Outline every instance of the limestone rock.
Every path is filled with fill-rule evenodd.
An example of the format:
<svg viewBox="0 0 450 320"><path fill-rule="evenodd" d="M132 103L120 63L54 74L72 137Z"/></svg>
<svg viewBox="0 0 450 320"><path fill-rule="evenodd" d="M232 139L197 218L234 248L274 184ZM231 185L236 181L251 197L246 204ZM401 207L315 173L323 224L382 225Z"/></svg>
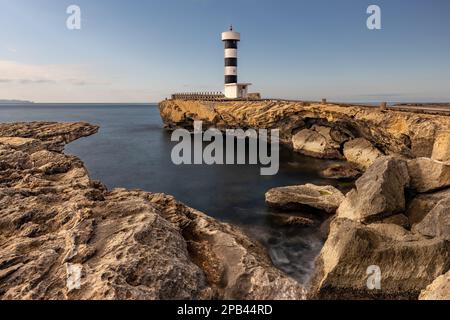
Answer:
<svg viewBox="0 0 450 320"><path fill-rule="evenodd" d="M307 207L325 211L329 213L334 213L344 199L344 195L337 189L331 186L318 186L310 184L284 187L271 189L266 194L266 202L270 207L285 210L294 210L300 208Z"/></svg>
<svg viewBox="0 0 450 320"><path fill-rule="evenodd" d="M436 205L438 203L442 200L450 197L450 189L445 190L433 193L419 194L410 202L406 213L411 223L412 224L416 224L422 221L428 214Z"/></svg>
<svg viewBox="0 0 450 320"><path fill-rule="evenodd" d="M345 218L362 222L368 222L382 219L391 216L395 214L404 212L406 204L404 189L409 185L409 178L407 168L405 161L391 157L382 157L377 160L366 172L363 176L356 181L356 188L347 194L345 199L337 211L338 218Z"/></svg>
<svg viewBox="0 0 450 320"><path fill-rule="evenodd" d="M417 299L421 291L437 277L447 271L450 260L450 243L442 239L428 239L411 233L399 226L388 224L378 224L364 225L352 220L338 218L332 222L328 239L325 244L317 261L317 270L310 296L317 299L368 299L372 298L391 299ZM376 266L380 268L381 274L381 290L369 290L367 284L368 276L367 271L370 266Z"/></svg>
<svg viewBox="0 0 450 320"><path fill-rule="evenodd" d="M40 140L45 145L47 149L54 151L63 151L64 145L82 137L90 136L98 131L99 127L94 125L79 122L75 123L38 122L31 122L27 123L16 123L0 124L0 137L30 138Z"/></svg>
<svg viewBox="0 0 450 320"><path fill-rule="evenodd" d="M295 152L296 151L306 155L319 158L334 159L340 159L342 156L339 151L339 146L334 143L329 139L317 131L308 129L304 129L299 132L292 137L292 141Z"/></svg>
<svg viewBox="0 0 450 320"><path fill-rule="evenodd" d="M434 300L432 301L441 300L446 301L450 300L450 271L445 274L439 277L430 285L423 291L421 293L419 299L422 300Z"/></svg>
<svg viewBox="0 0 450 320"><path fill-rule="evenodd" d="M29 151L38 151L44 149L44 147L40 141L35 139L28 138L12 137L0 137L0 144L8 145L9 146L15 150L20 151L28 150Z"/></svg>
<svg viewBox="0 0 450 320"><path fill-rule="evenodd" d="M409 112L392 111L383 112L375 108L364 108L359 106L315 103L307 103L288 101L228 101L224 102L167 100L160 103L160 114L166 126L170 128L181 127L192 128L193 121L200 120L221 129L232 128L279 129L282 143L292 147L292 137L302 129L309 128L315 124L333 128L330 134L339 145L349 137L356 138L361 137L372 142L378 147L382 148L382 153L391 155L396 154L409 158L422 156L431 157L436 132L450 130L450 117ZM337 139L336 132L345 133L344 139Z"/></svg>
<svg viewBox="0 0 450 320"><path fill-rule="evenodd" d="M422 193L436 190L444 188L450 186L450 163L448 164L430 159L431 158L419 158L412 160L408 161L408 168L409 174L411 178L411 187Z"/></svg>
<svg viewBox="0 0 450 320"><path fill-rule="evenodd" d="M421 222L414 226L413 230L425 236L433 238L440 237L450 241L450 197L440 201L427 215Z"/></svg>
<svg viewBox="0 0 450 320"><path fill-rule="evenodd" d="M62 124L34 123L30 124L0 124L0 134L7 134L8 138L0 139L0 299L83 299L125 299L129 300L166 299L304 299L304 287L274 267L265 251L260 245L253 242L238 229L215 220L178 202L173 198L166 195L120 189L109 191L100 183L91 180L83 164L78 158L61 153L65 142L94 132L99 128L86 124ZM12 138L15 133L21 136Z"/></svg>
<svg viewBox="0 0 450 320"><path fill-rule="evenodd" d="M364 170L369 168L377 159L384 155L370 143L370 142L363 138L358 138L345 143L344 148L344 155L347 160L351 163L355 164L360 168Z"/></svg>
<svg viewBox="0 0 450 320"><path fill-rule="evenodd" d="M433 160L445 162L450 162L450 131L442 131L437 134L434 145L433 150L432 157L431 157Z"/></svg>

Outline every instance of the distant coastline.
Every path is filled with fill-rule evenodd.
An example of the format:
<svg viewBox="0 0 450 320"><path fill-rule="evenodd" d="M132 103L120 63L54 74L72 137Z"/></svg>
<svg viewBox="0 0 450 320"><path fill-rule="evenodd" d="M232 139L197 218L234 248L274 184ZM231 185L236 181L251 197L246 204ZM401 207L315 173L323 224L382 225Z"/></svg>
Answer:
<svg viewBox="0 0 450 320"><path fill-rule="evenodd" d="M21 100L6 100L0 99L0 105L9 104L7 105L16 104L33 104L35 103L31 101Z"/></svg>

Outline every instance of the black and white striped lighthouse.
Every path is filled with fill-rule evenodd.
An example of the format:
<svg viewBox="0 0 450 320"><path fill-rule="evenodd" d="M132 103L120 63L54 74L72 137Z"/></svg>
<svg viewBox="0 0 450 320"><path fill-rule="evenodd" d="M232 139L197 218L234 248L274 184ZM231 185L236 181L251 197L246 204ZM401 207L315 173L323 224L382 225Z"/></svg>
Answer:
<svg viewBox="0 0 450 320"><path fill-rule="evenodd" d="M225 84L234 84L238 82L237 68L238 64L238 56L237 52L238 48L238 44L240 40L240 33L233 31L233 27L231 26L229 31L222 33L222 40L225 46Z"/></svg>
<svg viewBox="0 0 450 320"><path fill-rule="evenodd" d="M234 31L231 25L230 30L222 33L222 40L224 44L225 48L225 96L228 98L245 98L247 95L247 91L249 84L238 84L238 44L241 39L240 33Z"/></svg>

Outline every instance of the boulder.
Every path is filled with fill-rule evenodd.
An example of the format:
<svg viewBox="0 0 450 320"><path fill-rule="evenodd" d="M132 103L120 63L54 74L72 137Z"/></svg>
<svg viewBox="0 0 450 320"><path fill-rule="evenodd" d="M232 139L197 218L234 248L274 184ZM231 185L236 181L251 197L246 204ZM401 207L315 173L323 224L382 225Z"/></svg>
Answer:
<svg viewBox="0 0 450 320"><path fill-rule="evenodd" d="M344 144L344 155L347 160L351 163L355 164L359 168L363 170L367 169L379 158L384 155L367 140L363 138L359 138L350 141Z"/></svg>
<svg viewBox="0 0 450 320"><path fill-rule="evenodd" d="M329 136L327 137L317 131L309 129L304 129L299 132L292 137L292 142L294 150L305 155L313 157L329 159L338 159L343 158L339 150L339 145L332 140Z"/></svg>
<svg viewBox="0 0 450 320"><path fill-rule="evenodd" d="M318 186L311 184L306 184L306 185L282 187L269 190L266 194L266 202L268 206L276 209L291 210L301 209L306 207L325 211L328 213L334 213L344 199L344 195L337 189L331 186Z"/></svg>
<svg viewBox="0 0 450 320"><path fill-rule="evenodd" d="M408 168L409 174L411 178L411 187L421 193L428 192L444 188L450 186L450 163L447 164L443 162L433 160L429 158L419 158L408 161Z"/></svg>
<svg viewBox="0 0 450 320"><path fill-rule="evenodd" d="M406 204L404 190L409 185L409 178L406 163L405 161L391 157L381 157L356 181L356 188L349 192L337 211L338 218L345 218L361 222L369 222L379 220L396 214L404 212Z"/></svg>
<svg viewBox="0 0 450 320"><path fill-rule="evenodd" d="M421 222L414 226L413 230L427 237L433 238L438 237L443 238L450 241L450 197L440 201L428 214Z"/></svg>
<svg viewBox="0 0 450 320"><path fill-rule="evenodd" d="M421 292L419 299L422 300L430 300L434 301L439 300L446 301L450 300L450 271L445 274L439 277L430 285L426 289Z"/></svg>
<svg viewBox="0 0 450 320"><path fill-rule="evenodd" d="M433 160L445 162L450 162L450 131L440 131L436 136L434 145L433 150L432 157L431 157Z"/></svg>
<svg viewBox="0 0 450 320"><path fill-rule="evenodd" d="M317 260L316 274L312 283L311 298L318 299L368 299L372 298L391 299L417 299L421 291L437 277L447 271L450 260L450 242L438 238L430 239L412 233L399 226L391 224L375 224L365 225L355 221L337 218L332 222L329 236ZM367 285L371 265L380 270L381 290L370 290Z"/></svg>
<svg viewBox="0 0 450 320"><path fill-rule="evenodd" d="M449 189L433 193L420 194L413 198L413 199L409 204L406 214L413 225L418 223L422 221L427 214L442 200L450 197L450 189Z"/></svg>

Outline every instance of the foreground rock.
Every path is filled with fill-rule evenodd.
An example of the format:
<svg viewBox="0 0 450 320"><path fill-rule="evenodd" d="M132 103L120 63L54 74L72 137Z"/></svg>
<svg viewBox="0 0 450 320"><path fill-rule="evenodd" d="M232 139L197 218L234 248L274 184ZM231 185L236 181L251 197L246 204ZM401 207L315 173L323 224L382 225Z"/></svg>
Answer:
<svg viewBox="0 0 450 320"><path fill-rule="evenodd" d="M421 300L450 300L450 272L447 272L446 274L439 277L429 286L422 292L419 298Z"/></svg>
<svg viewBox="0 0 450 320"><path fill-rule="evenodd" d="M417 299L422 291L438 277L447 272L450 264L450 254L449 203L445 191L438 195L433 195L434 199L445 197L438 204L430 202L421 206L418 201L415 208L421 208L421 222L409 230L411 223L408 216L401 214L406 210L404 194L408 186L409 178L406 161L390 157L384 157L377 160L356 183L356 189L347 194L346 198L337 211L337 215L331 223L328 238L317 260L317 269L310 294L312 298L321 299L367 299L371 298L390 299ZM367 284L373 275L374 270L379 270L380 288L370 288Z"/></svg>
<svg viewBox="0 0 450 320"><path fill-rule="evenodd" d="M369 222L378 220L395 214L404 212L406 208L406 203L404 190L409 184L409 177L406 162L402 160L389 157L384 157L378 159L356 183L356 188L349 192L337 212L339 217L353 220L361 222Z"/></svg>
<svg viewBox="0 0 450 320"><path fill-rule="evenodd" d="M305 293L299 284L273 267L269 258L261 247L251 241L236 228L219 222L164 195L121 189L109 191L100 183L91 180L86 169L78 158L61 153L65 143L97 131L97 127L84 124L33 123L1 125L0 132L7 136L0 139L0 298L5 299L302 299Z"/></svg>
<svg viewBox="0 0 450 320"><path fill-rule="evenodd" d="M284 187L271 189L266 194L266 203L273 208L285 210L292 210L301 209L306 207L325 211L328 213L334 213L337 209L344 199L344 195L337 189L331 186L318 186L310 184L305 185Z"/></svg>
<svg viewBox="0 0 450 320"><path fill-rule="evenodd" d="M433 160L428 158L418 158L408 162L408 166L409 174L411 177L411 186L419 192L427 192L436 190L444 188L450 186L450 163L448 164L438 161Z"/></svg>
<svg viewBox="0 0 450 320"><path fill-rule="evenodd" d="M328 239L318 259L316 276L311 294L314 299L353 299L357 298L408 299L417 299L421 291L436 278L447 271L450 260L450 243L442 239L428 239L419 235L411 233L398 225L377 223L366 225L347 219L337 218L332 222ZM381 272L381 290L370 290L367 285L369 266L377 266Z"/></svg>

